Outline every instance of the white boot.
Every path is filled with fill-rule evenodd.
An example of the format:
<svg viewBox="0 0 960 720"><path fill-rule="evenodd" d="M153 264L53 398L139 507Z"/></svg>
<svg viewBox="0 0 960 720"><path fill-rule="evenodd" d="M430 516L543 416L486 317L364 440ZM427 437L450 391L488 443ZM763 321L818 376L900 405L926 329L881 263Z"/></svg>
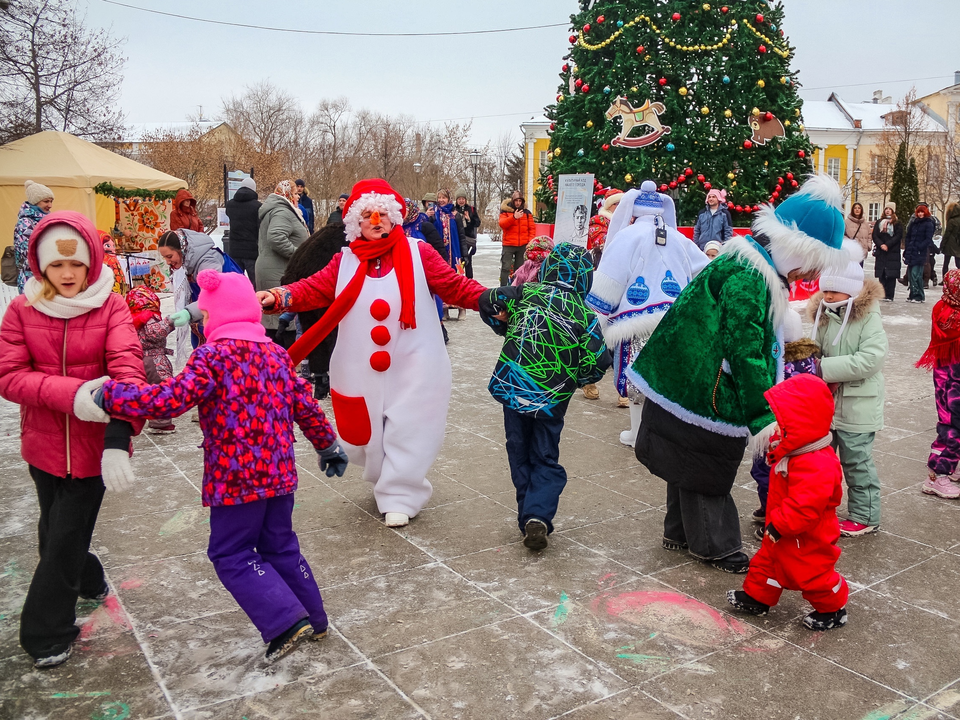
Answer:
<svg viewBox="0 0 960 720"><path fill-rule="evenodd" d="M393 512L387 512L384 519L386 527L402 527L408 525L409 521L409 517L405 514Z"/></svg>
<svg viewBox="0 0 960 720"><path fill-rule="evenodd" d="M643 405L631 404L629 408L630 412L631 424L630 430L625 431L620 434L620 442L625 445L630 447L634 447L636 442L640 426Z"/></svg>

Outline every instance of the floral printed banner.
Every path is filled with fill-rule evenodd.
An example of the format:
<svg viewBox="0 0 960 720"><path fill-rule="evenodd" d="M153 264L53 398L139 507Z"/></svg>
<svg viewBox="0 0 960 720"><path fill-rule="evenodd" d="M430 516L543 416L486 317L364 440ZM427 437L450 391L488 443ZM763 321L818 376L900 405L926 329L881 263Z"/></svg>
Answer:
<svg viewBox="0 0 960 720"><path fill-rule="evenodd" d="M157 242L160 236L169 229L169 218L172 207L172 200L147 200L139 198L114 198L116 211L116 227L122 236L122 251L148 254L156 256ZM159 292L169 292L169 279L158 266L154 266L149 274L143 278L146 285Z"/></svg>

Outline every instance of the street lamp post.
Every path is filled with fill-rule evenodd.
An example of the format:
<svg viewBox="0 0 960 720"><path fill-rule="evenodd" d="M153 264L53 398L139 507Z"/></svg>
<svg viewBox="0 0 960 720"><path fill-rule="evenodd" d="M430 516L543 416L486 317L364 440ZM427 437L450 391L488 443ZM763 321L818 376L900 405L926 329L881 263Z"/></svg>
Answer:
<svg viewBox="0 0 960 720"><path fill-rule="evenodd" d="M422 165L420 162L416 162L412 165L416 176L415 189L416 198L415 199L418 204L421 200L419 186L419 177L422 169Z"/></svg>
<svg viewBox="0 0 960 720"><path fill-rule="evenodd" d="M862 171L858 166L853 173L854 178L853 197L855 204L858 200L859 183L862 175Z"/></svg>
<svg viewBox="0 0 960 720"><path fill-rule="evenodd" d="M477 206L477 175L479 163L482 155L478 150L474 149L469 155L473 169L473 176L474 194L473 193L474 204L473 202L474 212L477 212L476 208Z"/></svg>

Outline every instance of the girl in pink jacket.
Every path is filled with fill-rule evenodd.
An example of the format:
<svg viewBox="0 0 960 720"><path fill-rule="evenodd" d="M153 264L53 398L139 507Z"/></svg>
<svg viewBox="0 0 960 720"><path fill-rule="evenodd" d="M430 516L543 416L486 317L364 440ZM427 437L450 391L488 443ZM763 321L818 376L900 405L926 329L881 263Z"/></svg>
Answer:
<svg viewBox="0 0 960 720"><path fill-rule="evenodd" d="M145 382L141 348L124 300L112 291L114 276L103 264L103 248L94 225L80 213L64 211L48 214L35 228L28 245L28 261L34 276L26 282L25 291L10 304L0 326L0 396L21 406L21 451L36 487L40 508L39 533L39 560L21 613L20 642L38 668L57 666L68 658L77 635L75 608L78 597L101 600L109 593L102 565L88 549L105 489L126 489L132 480L128 452L130 438L143 424L113 420L93 402L91 395L109 376L132 382Z"/></svg>

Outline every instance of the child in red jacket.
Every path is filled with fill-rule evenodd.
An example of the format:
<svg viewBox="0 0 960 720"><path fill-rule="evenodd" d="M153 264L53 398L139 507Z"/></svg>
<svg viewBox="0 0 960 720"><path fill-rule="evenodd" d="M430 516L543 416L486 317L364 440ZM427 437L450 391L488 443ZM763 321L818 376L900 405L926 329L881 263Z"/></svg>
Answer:
<svg viewBox="0 0 960 720"><path fill-rule="evenodd" d="M841 533L835 510L842 498L842 474L839 460L831 446L830 426L834 413L834 401L826 383L811 374L793 376L764 393L778 424L767 458L772 468L767 506L765 532L760 551L752 558L742 590L729 590L727 596L729 603L739 610L755 615L765 615L778 601L783 589L798 590L815 609L803 619L804 626L812 630L828 630L846 625L848 589L846 581L834 568L841 552L836 543Z"/></svg>
<svg viewBox="0 0 960 720"><path fill-rule="evenodd" d="M91 393L102 385L106 375L133 383L145 380L141 351L128 309L120 296L112 292L115 277L103 263L103 246L94 225L80 213L66 211L48 214L35 228L29 240L28 257L33 276L27 281L23 293L10 304L0 325L0 396L21 406L21 452L36 487L40 512L38 527L40 556L20 617L20 643L38 668L54 667L68 660L80 629L75 625L77 596L100 601L107 597L108 588L100 560L88 550L105 490L127 489L132 479L128 453L131 423L114 421L91 401ZM132 428L138 433L142 422Z"/></svg>

